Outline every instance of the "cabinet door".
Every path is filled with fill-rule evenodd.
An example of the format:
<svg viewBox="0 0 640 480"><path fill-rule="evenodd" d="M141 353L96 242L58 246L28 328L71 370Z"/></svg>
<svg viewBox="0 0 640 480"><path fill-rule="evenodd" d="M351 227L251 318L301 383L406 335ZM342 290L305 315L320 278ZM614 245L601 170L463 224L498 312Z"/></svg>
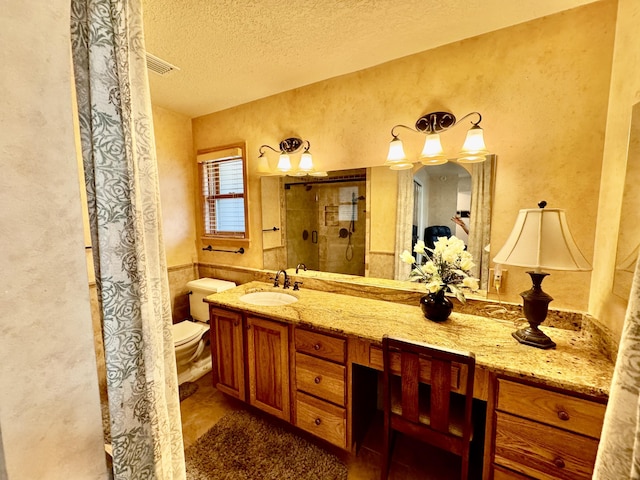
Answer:
<svg viewBox="0 0 640 480"><path fill-rule="evenodd" d="M244 362L242 316L238 313L212 308L210 312L210 323L213 327L215 339L211 342L214 376L214 385L221 391L241 400L246 400Z"/></svg>
<svg viewBox="0 0 640 480"><path fill-rule="evenodd" d="M247 317L247 349L249 381L249 403L283 420L290 421L290 407L288 335L288 326L280 323L254 317Z"/></svg>

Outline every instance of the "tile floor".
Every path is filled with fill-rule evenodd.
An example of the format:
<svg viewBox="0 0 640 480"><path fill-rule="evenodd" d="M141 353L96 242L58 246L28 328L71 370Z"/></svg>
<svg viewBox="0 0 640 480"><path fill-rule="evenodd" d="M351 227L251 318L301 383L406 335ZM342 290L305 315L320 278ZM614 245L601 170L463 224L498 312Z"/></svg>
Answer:
<svg viewBox="0 0 640 480"><path fill-rule="evenodd" d="M393 460L389 480L449 480L458 478L459 460L454 456L402 436L398 436L393 456ZM193 444L198 438L209 430L227 412L245 408L243 403L221 393L212 386L211 373L197 381L199 387L196 393L181 402L184 444L186 448ZM303 434L308 439L337 455L348 466L348 480L370 480L379 479L380 475L379 463L380 459L380 436L382 425L376 421L370 429L359 452L355 455L330 446L320 441L315 441L313 437ZM471 478L477 478L478 472L472 472Z"/></svg>

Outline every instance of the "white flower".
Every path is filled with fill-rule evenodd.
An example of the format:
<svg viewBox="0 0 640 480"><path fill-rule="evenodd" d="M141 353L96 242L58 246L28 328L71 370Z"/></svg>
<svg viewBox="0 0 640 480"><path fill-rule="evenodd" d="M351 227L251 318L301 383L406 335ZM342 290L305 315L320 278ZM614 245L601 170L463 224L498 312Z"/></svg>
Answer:
<svg viewBox="0 0 640 480"><path fill-rule="evenodd" d="M435 242L434 243L434 253L439 253L445 250L448 244L448 240L447 237L438 237L437 241Z"/></svg>
<svg viewBox="0 0 640 480"><path fill-rule="evenodd" d="M407 250L403 251L400 257L403 262L414 266L408 280L425 283L427 292L436 293L443 289L455 295L461 302L465 301L464 295L461 289L468 289L475 291L479 288L477 279L470 276L472 270L475 266L472 256L466 249L464 242L452 235L450 238L440 236L435 243L433 249L426 248L423 241L417 241L413 249L414 253L427 256L427 261L420 265L416 263L416 258Z"/></svg>
<svg viewBox="0 0 640 480"><path fill-rule="evenodd" d="M463 287L469 288L469 289L473 291L478 291L479 287L478 279L471 277L467 277L463 279L462 283Z"/></svg>
<svg viewBox="0 0 640 480"><path fill-rule="evenodd" d="M431 275L435 274L439 271L438 270L434 263L430 260L422 267L422 269L425 274L429 274Z"/></svg>
<svg viewBox="0 0 640 480"><path fill-rule="evenodd" d="M412 256L408 250L404 250L401 254L400 257L402 262L409 264L413 264L416 262L415 257Z"/></svg>
<svg viewBox="0 0 640 480"><path fill-rule="evenodd" d="M473 262L471 258L463 258L460 263L460 269L464 271L469 271L473 268L475 267L475 263Z"/></svg>
<svg viewBox="0 0 640 480"><path fill-rule="evenodd" d="M424 241L420 240L418 240L415 245L413 251L418 254L425 254L425 246L426 248Z"/></svg>

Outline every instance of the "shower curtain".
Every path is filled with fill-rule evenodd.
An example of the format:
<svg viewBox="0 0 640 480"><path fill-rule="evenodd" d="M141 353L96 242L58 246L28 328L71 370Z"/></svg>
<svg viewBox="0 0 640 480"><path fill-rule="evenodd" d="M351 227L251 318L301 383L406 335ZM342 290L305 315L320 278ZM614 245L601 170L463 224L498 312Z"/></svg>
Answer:
<svg viewBox="0 0 640 480"><path fill-rule="evenodd" d="M635 271L613 377L593 476L594 480L640 480L640 267L640 263L636 263Z"/></svg>
<svg viewBox="0 0 640 480"><path fill-rule="evenodd" d="M145 55L141 4L139 0L71 0L71 38L83 160L98 294L102 317L115 479L185 479L185 469L175 357L171 329L171 314L166 263L162 236L157 169Z"/></svg>

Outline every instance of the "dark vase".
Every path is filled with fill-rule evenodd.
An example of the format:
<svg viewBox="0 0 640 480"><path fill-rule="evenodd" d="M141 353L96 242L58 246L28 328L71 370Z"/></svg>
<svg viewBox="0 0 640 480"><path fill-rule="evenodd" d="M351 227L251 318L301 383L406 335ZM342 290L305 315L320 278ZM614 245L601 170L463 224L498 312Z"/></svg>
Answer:
<svg viewBox="0 0 640 480"><path fill-rule="evenodd" d="M421 297L420 304L425 317L430 320L437 322L445 321L450 315L453 308L453 304L445 295L445 288L436 293L429 293Z"/></svg>

